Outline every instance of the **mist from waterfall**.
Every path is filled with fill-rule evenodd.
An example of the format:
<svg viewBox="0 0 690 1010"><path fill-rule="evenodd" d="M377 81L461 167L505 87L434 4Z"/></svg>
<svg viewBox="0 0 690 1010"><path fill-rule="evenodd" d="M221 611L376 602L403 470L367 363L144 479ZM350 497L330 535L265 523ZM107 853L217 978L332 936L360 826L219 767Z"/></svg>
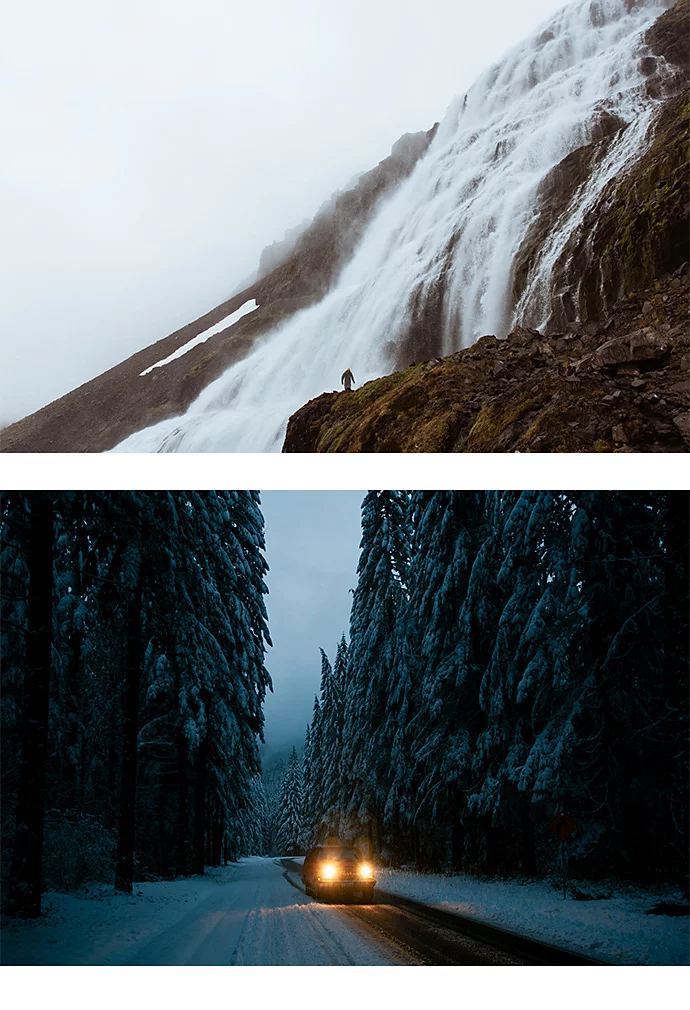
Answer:
<svg viewBox="0 0 690 1010"><path fill-rule="evenodd" d="M640 0L575 0L479 78L470 90L452 103L432 143L408 179L379 208L333 288L320 302L298 313L259 340L249 357L234 365L202 392L183 417L170 419L130 436L113 451L156 452L280 451L288 416L313 397L339 387L339 375L350 366L358 386L396 367L396 350L410 327L414 307L432 293L443 272L444 300L442 347L446 355L490 332L502 338L520 320L539 329L549 316L549 282L553 266L569 238L605 187L642 149L654 109L637 64L645 49L640 35L670 4ZM548 172L571 152L590 141L602 111L614 114L630 124L613 138L602 161L571 202L567 214L532 268L527 288L515 307L511 295L514 259L538 210L537 191Z"/></svg>

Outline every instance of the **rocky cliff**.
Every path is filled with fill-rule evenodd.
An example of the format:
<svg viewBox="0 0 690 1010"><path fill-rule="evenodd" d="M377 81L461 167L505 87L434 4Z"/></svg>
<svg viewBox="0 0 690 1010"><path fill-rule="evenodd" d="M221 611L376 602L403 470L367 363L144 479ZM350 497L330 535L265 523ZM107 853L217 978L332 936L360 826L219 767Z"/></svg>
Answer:
<svg viewBox="0 0 690 1010"><path fill-rule="evenodd" d="M686 264L648 289L628 293L605 322L589 322L561 334L546 335L519 327L502 340L486 335L469 348L449 356L421 363L368 383L353 392L325 393L309 402L289 419L283 452L684 452L690 444L690 337L688 333L689 284Z"/></svg>
<svg viewBox="0 0 690 1010"><path fill-rule="evenodd" d="M687 0L679 0L644 34L649 53L640 59L648 93L658 102L650 144L624 175L608 183L557 260L551 276L550 316L542 333L519 326L503 341L487 335L470 348L444 358L433 358L370 383L350 396L332 392L315 398L290 418L283 452L505 452L687 451L690 442L687 269L690 199L688 161L690 110L687 93L690 35ZM601 162L612 140L627 125L603 109L592 139L560 162L540 185L537 212L514 261L513 299L518 304L553 230L558 228L576 192ZM417 330L423 337L415 349L438 354L442 345L440 309L432 307ZM675 71L662 79L657 72L661 58Z"/></svg>

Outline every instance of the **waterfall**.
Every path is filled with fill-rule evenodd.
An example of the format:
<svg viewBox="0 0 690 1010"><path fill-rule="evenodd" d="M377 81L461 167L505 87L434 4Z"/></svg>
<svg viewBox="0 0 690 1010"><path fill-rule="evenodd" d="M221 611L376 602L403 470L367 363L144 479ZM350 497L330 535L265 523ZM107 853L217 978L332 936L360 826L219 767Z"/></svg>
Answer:
<svg viewBox="0 0 690 1010"><path fill-rule="evenodd" d="M655 105L646 94L638 62L645 49L640 35L670 4L644 0L575 0L478 79L471 89L452 103L429 149L406 181L381 205L367 227L351 259L327 295L260 338L249 356L229 369L205 389L182 417L170 419L130 436L113 451L158 452L280 451L288 416L314 396L339 387L339 375L350 366L358 386L396 368L396 351L410 327L415 309L442 284L444 309L439 321L442 353L451 353L489 332L503 337L518 320L539 328L549 315L549 282L552 270L567 241L604 188L642 150ZM512 303L513 260L538 212L538 186L566 155L592 140L601 112L610 112L630 125L614 136L603 158L579 190L530 271L528 285L517 305Z"/></svg>

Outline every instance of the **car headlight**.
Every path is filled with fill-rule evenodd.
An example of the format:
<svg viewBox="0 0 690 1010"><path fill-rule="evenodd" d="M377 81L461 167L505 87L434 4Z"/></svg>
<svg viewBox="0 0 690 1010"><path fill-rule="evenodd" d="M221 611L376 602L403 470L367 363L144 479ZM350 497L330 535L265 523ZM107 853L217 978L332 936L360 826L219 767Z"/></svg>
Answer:
<svg viewBox="0 0 690 1010"><path fill-rule="evenodd" d="M363 863L359 865L358 870L359 876L364 879L369 879L373 877L373 870L370 864Z"/></svg>
<svg viewBox="0 0 690 1010"><path fill-rule="evenodd" d="M337 866L333 863L325 863L321 869L321 875L322 879L334 879L337 875Z"/></svg>

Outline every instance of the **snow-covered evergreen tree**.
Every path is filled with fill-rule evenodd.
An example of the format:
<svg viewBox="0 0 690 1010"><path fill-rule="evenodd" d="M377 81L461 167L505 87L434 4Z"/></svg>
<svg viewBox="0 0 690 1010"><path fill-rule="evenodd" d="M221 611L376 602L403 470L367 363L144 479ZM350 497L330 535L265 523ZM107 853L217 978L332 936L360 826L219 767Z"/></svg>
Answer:
<svg viewBox="0 0 690 1010"><path fill-rule="evenodd" d="M341 800L341 807L350 821L368 832L375 850L379 848L383 814L390 783L390 764L392 745L397 729L397 714L390 706L391 680L394 676L395 631L407 598L406 580L409 563L409 498L405 491L369 491L362 504L362 534L357 586L354 593L350 623L350 643L346 675Z"/></svg>
<svg viewBox="0 0 690 1010"><path fill-rule="evenodd" d="M282 787L277 842L279 853L283 855L294 855L303 853L304 843L303 804L302 770L300 761L295 747L293 747Z"/></svg>
<svg viewBox="0 0 690 1010"><path fill-rule="evenodd" d="M413 493L414 530L409 578L410 600L398 631L397 671L401 696L401 725L393 755L394 778L386 809L390 820L397 818L408 827L419 810L443 823L456 824L462 808L461 785L467 769L473 701L457 687L460 639L460 622L473 566L484 531L484 494L472 492L433 491Z"/></svg>

